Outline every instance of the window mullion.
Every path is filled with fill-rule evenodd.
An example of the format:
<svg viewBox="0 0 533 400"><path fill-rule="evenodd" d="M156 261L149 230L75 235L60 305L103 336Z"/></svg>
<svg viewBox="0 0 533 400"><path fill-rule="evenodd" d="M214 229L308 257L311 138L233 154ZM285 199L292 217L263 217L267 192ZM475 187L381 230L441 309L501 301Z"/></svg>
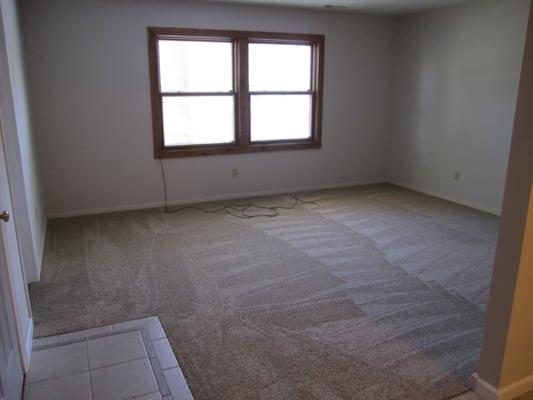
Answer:
<svg viewBox="0 0 533 400"><path fill-rule="evenodd" d="M241 146L245 147L250 144L250 104L248 58L248 38L240 38L237 42L237 59L238 63L237 68L237 76L238 110L239 119L237 136L238 134L238 142Z"/></svg>

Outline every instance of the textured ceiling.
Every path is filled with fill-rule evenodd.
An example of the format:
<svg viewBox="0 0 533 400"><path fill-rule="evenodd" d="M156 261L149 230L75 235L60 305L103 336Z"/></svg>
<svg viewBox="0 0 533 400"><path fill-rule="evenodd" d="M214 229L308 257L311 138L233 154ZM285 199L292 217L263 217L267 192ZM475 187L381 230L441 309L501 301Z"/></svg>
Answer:
<svg viewBox="0 0 533 400"><path fill-rule="evenodd" d="M465 2L468 0L209 0L211 1L237 3L256 4L275 5L297 7L301 7L324 8L324 6L340 6L338 10L366 12L393 15L402 15L422 11L443 7L449 5Z"/></svg>

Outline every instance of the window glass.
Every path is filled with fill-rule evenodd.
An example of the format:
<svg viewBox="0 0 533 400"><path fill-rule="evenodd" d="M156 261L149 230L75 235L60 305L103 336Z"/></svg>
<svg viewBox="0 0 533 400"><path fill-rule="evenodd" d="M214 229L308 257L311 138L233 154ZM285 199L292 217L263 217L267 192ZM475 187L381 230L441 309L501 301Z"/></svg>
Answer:
<svg viewBox="0 0 533 400"><path fill-rule="evenodd" d="M310 90L311 75L311 46L306 45L273 44L255 43L249 43L249 85L250 91L306 91Z"/></svg>
<svg viewBox="0 0 533 400"><path fill-rule="evenodd" d="M174 40L159 40L159 61L160 87L162 92L228 92L233 90L233 47L231 42L209 42Z"/></svg>
<svg viewBox="0 0 533 400"><path fill-rule="evenodd" d="M267 141L280 140L305 139L311 137L311 95L251 95L251 141Z"/></svg>
<svg viewBox="0 0 533 400"><path fill-rule="evenodd" d="M182 96L162 97L164 142L164 146L180 146L210 144L229 143L234 142L234 96Z"/></svg>

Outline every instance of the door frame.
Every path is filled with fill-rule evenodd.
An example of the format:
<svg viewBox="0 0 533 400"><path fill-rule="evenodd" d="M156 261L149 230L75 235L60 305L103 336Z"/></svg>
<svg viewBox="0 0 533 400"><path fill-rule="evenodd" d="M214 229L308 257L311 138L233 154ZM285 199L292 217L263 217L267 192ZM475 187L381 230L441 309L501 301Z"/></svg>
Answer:
<svg viewBox="0 0 533 400"><path fill-rule="evenodd" d="M24 372L22 364L22 356L20 348L19 336L17 330L15 309L13 306L10 293L11 291L7 267L9 263L4 241L0 239L0 318L3 332L0 333L3 341L0 345L4 347L3 352L5 357L2 361L3 365L0 366L1 371L2 399L6 400L20 398L23 392Z"/></svg>
<svg viewBox="0 0 533 400"><path fill-rule="evenodd" d="M24 371L28 372L30 365L33 338L33 322L27 286L27 273L32 274L32 270L36 268L36 261L30 223L30 213L24 181L18 131L20 127L16 115L13 85L13 57L21 49L17 49L18 21L17 9L15 0L0 0L0 132L3 144L0 148L0 157L5 165L11 202L11 212L15 231L16 251L10 237L10 247L8 257L17 257L16 262L8 262L6 274L8 281L8 293L13 311L17 335L17 341Z"/></svg>
<svg viewBox="0 0 533 400"><path fill-rule="evenodd" d="M18 257L20 268L15 268L16 263L10 262L7 252L6 242L0 237L5 254L6 261L5 266L5 271L1 271L6 278L5 286L7 289L7 293L5 293L8 305L14 317L14 322L17 338L18 350L24 372L28 372L30 367L33 338L33 321L25 275L22 263L20 244L15 230L14 239L17 245L17 252L15 256ZM10 179L5 158L5 146L2 114L0 109L0 168L6 167L6 175L8 183L8 194L11 199L12 219L9 223L16 225L14 210L16 206L13 201ZM20 290L15 287L16 276L24 282L22 286L24 291L22 298L26 300L22 302L17 297L16 291ZM26 308L29 317L27 322L23 320L24 312L23 308ZM1 286L0 290L5 290Z"/></svg>
<svg viewBox="0 0 533 400"><path fill-rule="evenodd" d="M27 283L38 281L40 277L40 266L44 249L44 233L42 242L34 243L31 218L37 213L28 202L28 194L24 179L23 164L21 146L21 137L19 132L31 129L31 121L22 114L18 116L16 110L15 87L20 86L20 74L24 75L24 70L18 70L25 65L16 62L23 57L21 53L22 49L18 16L18 5L16 0L0 0L0 110L3 116L5 159L7 165L13 203L17 205L13 212L17 220L16 230L19 241L20 254ZM28 101L19 95L19 101ZM19 91L25 91L26 87L21 87Z"/></svg>

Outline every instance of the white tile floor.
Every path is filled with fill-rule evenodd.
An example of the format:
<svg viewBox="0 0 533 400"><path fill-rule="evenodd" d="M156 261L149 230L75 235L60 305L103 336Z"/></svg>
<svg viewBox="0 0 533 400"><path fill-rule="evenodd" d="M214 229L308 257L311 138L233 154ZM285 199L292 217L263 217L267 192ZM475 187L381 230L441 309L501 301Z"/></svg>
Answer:
<svg viewBox="0 0 533 400"><path fill-rule="evenodd" d="M97 328L34 340L31 368L25 380L24 400L124 400L128 399L145 400L194 400L157 316L145 319L120 323L115 325Z"/></svg>

